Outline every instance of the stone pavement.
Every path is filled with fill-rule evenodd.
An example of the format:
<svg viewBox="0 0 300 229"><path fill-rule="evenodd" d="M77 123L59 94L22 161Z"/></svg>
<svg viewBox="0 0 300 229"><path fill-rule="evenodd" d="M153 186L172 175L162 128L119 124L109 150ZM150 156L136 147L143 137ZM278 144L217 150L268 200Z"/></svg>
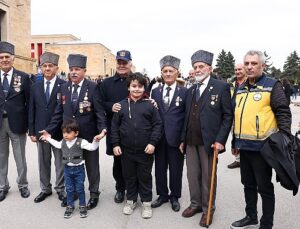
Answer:
<svg viewBox="0 0 300 229"><path fill-rule="evenodd" d="M37 155L36 147L28 138L27 147L27 158L29 187L32 195L26 200L20 197L15 181L16 179L16 167L11 153L9 168L9 177L11 188L5 200L0 203L0 229L31 229L36 228L40 229L65 228L80 229L78 228L100 229L133 229L139 228L148 229L170 228L174 229L189 228L201 228L198 224L201 216L201 213L187 220L181 216L182 211L189 205L189 196L188 185L186 175L186 168L184 168L182 198L180 199L181 207L180 212L176 213L172 211L169 202L158 208L153 210L153 218L146 220L141 218L141 206L139 204L132 216L125 216L122 212L123 204L114 204L113 199L115 193L114 182L112 175L112 157L105 155L105 140L101 140L100 149L101 185L100 186L101 193L98 207L90 211L88 217L84 219L79 218L78 208L71 219L63 219L64 210L61 206L55 193L44 201L37 204L33 202L34 198L39 194L40 190L39 185ZM217 208L214 216L214 220L210 228L215 229L229 228L231 223L236 220L244 217L244 206L243 190L240 180L240 176L239 169L227 170L227 165L233 161L233 156L229 153L231 139L229 139L227 145L227 152L219 156L218 173L218 183L216 204ZM300 228L300 194L294 197L291 192L282 188L274 179L276 200L276 205L274 225L274 229L296 229ZM294 133L299 129L298 124L300 121L300 107L291 105L293 115L292 132ZM261 202L259 196L258 210L260 218L261 215ZM156 198L155 187L154 188L154 198ZM54 174L52 171L52 182L54 178ZM299 97L296 101L300 101Z"/></svg>

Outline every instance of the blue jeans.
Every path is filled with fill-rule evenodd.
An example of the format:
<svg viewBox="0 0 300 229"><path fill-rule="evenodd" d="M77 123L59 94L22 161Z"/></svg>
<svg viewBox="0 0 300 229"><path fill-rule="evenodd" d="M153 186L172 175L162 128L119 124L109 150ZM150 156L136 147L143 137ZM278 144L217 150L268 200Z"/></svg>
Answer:
<svg viewBox="0 0 300 229"><path fill-rule="evenodd" d="M79 204L80 206L84 206L86 205L85 194L84 186L85 176L85 168L83 163L82 165L76 166L71 166L65 165L64 172L64 176L65 184L67 195L67 205L73 207L74 207L74 193L76 192L78 196L79 200Z"/></svg>

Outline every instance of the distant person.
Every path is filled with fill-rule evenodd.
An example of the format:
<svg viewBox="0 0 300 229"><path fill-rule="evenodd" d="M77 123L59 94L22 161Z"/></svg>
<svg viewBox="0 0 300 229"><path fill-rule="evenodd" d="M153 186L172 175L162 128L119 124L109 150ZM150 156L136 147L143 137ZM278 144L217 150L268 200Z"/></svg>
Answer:
<svg viewBox="0 0 300 229"><path fill-rule="evenodd" d="M65 183L67 194L67 205L66 210L64 214L64 218L70 218L73 213L75 208L74 203L74 193L76 192L78 196L79 202L79 213L81 218L84 218L88 216L86 202L84 185L85 179L85 170L84 161L83 150L87 150L88 152L92 152L96 150L99 145L98 141L103 137L99 135L94 137L93 143L90 143L86 140L78 137L79 131L79 126L77 122L73 119L69 119L64 121L61 128L63 133L63 140L57 141L52 138L50 134L45 134L41 136L41 140L46 141L56 148L61 150L62 154L62 162L64 165L64 173Z"/></svg>
<svg viewBox="0 0 300 229"><path fill-rule="evenodd" d="M3 201L6 197L10 188L8 177L8 170L9 146L11 142L12 150L17 169L17 177L16 181L18 185L18 188L22 198L27 198L30 196L30 192L28 188L27 171L27 165L26 161L25 148L27 136L26 135L28 128L28 109L31 83L29 75L14 68L13 66L15 58L15 47L13 44L6 42L0 42L0 67L1 71L0 74L1 78L0 91L0 201Z"/></svg>
<svg viewBox="0 0 300 229"><path fill-rule="evenodd" d="M129 97L121 101L120 104L121 109L113 115L111 130L111 143L113 147L113 151L115 156L120 158L122 162L122 169L127 191L127 200L122 212L126 215L131 215L137 204L138 195L140 196L142 203L142 218L151 218L152 216L151 202L152 198L152 176L151 174L153 162L153 156L155 148L161 138L162 125L158 110L154 106L148 98L147 94L145 94L145 89L147 84L144 76L139 73L134 73L127 78Z"/></svg>
<svg viewBox="0 0 300 229"><path fill-rule="evenodd" d="M236 92L241 85L245 82L247 78L245 69L243 64L241 63L235 65L235 70L234 68L235 74L235 78L233 82L231 84L231 97L234 102L235 98ZM238 152L233 150L232 148L232 153L235 157L235 161L227 166L230 169L239 168L240 166L240 156Z"/></svg>

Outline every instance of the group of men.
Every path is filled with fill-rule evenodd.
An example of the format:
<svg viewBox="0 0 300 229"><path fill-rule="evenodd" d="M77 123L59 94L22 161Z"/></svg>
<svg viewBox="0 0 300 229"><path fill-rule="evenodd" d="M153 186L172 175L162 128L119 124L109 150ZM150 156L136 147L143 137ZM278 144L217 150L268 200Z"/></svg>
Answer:
<svg viewBox="0 0 300 229"><path fill-rule="evenodd" d="M275 201L273 185L271 181L272 169L261 156L261 148L270 135L278 130L290 137L291 114L280 82L266 76L263 72L265 65L264 53L257 51L249 51L244 58L244 64L236 65L236 81L231 90L229 84L211 77L213 54L203 50L199 50L190 57L196 83L188 89L176 85L176 79L179 75L180 59L169 55L162 58L160 62L161 72L164 84L152 90L151 95L159 111L163 124L163 133L155 152L155 176L158 198L151 203L155 209L168 201L174 211L179 211L182 186L182 173L185 153L190 196L190 204L182 213L182 217L190 217L202 212L199 224L203 227L207 226L209 192L214 192L209 224L212 223L215 208L216 186L210 191L213 149L219 154L225 151L225 145L233 124L233 136L232 153L240 156L240 163L232 167L241 167L241 176L245 191L246 217L233 223L230 228L244 228L248 226L258 225L257 212L257 193L261 194L263 205L263 215L260 221L260 229L272 229ZM70 82L64 82L57 77L59 56L48 51L41 55L40 62L44 79L31 85L28 75L13 68L14 54L14 46L7 42L0 42L0 65L1 69L0 102L0 201L5 199L10 187L7 178L9 144L11 140L18 173L17 183L22 197L27 198L30 194L28 187L25 151L26 136L27 130L32 142L37 142L41 193L33 200L39 203L52 194L51 175L51 151L55 159L56 178L55 189L63 205L65 205L65 189L63 179L62 155L59 150L52 147L49 143L39 141L39 136L47 131L54 139L61 140L61 122L71 117L79 123L79 136L91 141L96 134L106 135L106 154L113 155L110 137L112 115L122 109L119 102L128 96L126 79L131 73L132 62L131 53L125 49L116 53L116 74L97 85L85 78L87 57L80 54L70 54L67 60L70 72ZM90 198L87 206L90 210L98 205L100 176L99 165L99 151L84 152L84 156L89 184ZM121 158L114 156L113 169L113 176L116 182L114 201L121 204L124 200L126 188L122 172Z"/></svg>

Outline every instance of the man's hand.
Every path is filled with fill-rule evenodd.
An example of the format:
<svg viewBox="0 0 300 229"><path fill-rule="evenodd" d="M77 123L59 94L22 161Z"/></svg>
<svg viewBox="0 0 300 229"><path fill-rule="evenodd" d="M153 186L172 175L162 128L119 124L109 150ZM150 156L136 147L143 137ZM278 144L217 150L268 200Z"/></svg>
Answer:
<svg viewBox="0 0 300 229"><path fill-rule="evenodd" d="M103 129L102 132L94 137L94 141L98 141L97 142L101 140L106 134L107 133L106 129Z"/></svg>
<svg viewBox="0 0 300 229"><path fill-rule="evenodd" d="M183 142L179 145L179 149L182 154L184 153L184 143Z"/></svg>
<svg viewBox="0 0 300 229"><path fill-rule="evenodd" d="M238 150L240 149L235 148L231 149L233 155L235 156L239 155L240 151Z"/></svg>
<svg viewBox="0 0 300 229"><path fill-rule="evenodd" d="M148 144L145 149L146 150L144 150L146 154L153 154L155 149L155 146L154 146L150 144Z"/></svg>
<svg viewBox="0 0 300 229"><path fill-rule="evenodd" d="M148 99L151 101L151 102L155 107L156 108L158 109L158 106L155 100L151 98Z"/></svg>
<svg viewBox="0 0 300 229"><path fill-rule="evenodd" d="M120 146L117 146L113 148L113 152L115 156L119 156L123 154L122 153Z"/></svg>
<svg viewBox="0 0 300 229"><path fill-rule="evenodd" d="M29 136L32 142L37 142L36 136Z"/></svg>
<svg viewBox="0 0 300 229"><path fill-rule="evenodd" d="M119 103L115 103L114 105L113 103L112 110L112 111L116 113L121 110L121 104Z"/></svg>
<svg viewBox="0 0 300 229"><path fill-rule="evenodd" d="M38 132L42 134L40 138L38 139L44 141L45 141L49 138L51 138L51 135L45 130L40 131Z"/></svg>
<svg viewBox="0 0 300 229"><path fill-rule="evenodd" d="M225 147L224 146L223 144L216 142L210 146L212 147L210 148L215 148L217 153L217 156L221 151L221 153L224 152Z"/></svg>

